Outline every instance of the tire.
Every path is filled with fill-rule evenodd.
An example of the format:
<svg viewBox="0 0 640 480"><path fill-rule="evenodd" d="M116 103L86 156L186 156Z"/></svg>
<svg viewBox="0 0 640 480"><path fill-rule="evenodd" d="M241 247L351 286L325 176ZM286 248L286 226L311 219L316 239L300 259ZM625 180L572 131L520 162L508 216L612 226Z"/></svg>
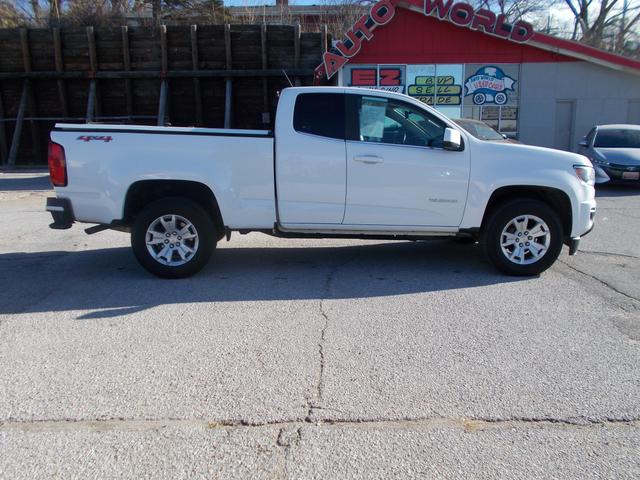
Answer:
<svg viewBox="0 0 640 480"><path fill-rule="evenodd" d="M163 278L183 278L195 274L207 264L216 245L215 227L209 214L198 204L188 199L177 197L169 197L152 202L144 207L133 223L131 235L131 243L134 254L139 263L150 273Z"/></svg>
<svg viewBox="0 0 640 480"><path fill-rule="evenodd" d="M497 269L506 274L517 276L531 276L540 274L550 267L558 257L561 251L563 243L563 228L559 217L547 204L537 200L529 199L521 199L511 201L501 206L491 214L484 231L483 240L485 253Z"/></svg>

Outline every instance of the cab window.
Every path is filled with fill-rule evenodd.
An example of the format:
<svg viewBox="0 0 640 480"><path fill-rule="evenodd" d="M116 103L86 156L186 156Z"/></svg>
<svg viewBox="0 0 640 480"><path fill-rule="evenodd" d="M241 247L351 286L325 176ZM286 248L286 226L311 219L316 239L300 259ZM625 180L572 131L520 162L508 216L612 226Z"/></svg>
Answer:
<svg viewBox="0 0 640 480"><path fill-rule="evenodd" d="M362 96L357 103L358 120L357 125L357 139L361 141L389 144L417 146L441 147L446 126L444 122L424 111L410 104L395 100L374 96Z"/></svg>
<svg viewBox="0 0 640 480"><path fill-rule="evenodd" d="M340 93L305 93L297 96L294 111L293 125L295 130L299 132L344 140L345 138L345 96Z"/></svg>

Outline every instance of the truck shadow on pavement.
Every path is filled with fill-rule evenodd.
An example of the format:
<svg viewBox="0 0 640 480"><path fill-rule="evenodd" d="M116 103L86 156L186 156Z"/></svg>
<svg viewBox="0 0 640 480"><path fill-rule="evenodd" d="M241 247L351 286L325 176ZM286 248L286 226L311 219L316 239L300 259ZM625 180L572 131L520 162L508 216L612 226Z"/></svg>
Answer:
<svg viewBox="0 0 640 480"><path fill-rule="evenodd" d="M220 244L207 268L194 277L178 280L167 280L154 277L139 267L129 248L118 248L69 252L11 253L0 254L0 287L4 292L0 304L0 313L9 314L44 312L77 311L79 320L122 316L158 306L180 303L340 299L379 297L468 288L527 280L501 275L485 260L479 246L436 240L425 242L386 242L344 246L302 246L266 248L242 248Z"/></svg>

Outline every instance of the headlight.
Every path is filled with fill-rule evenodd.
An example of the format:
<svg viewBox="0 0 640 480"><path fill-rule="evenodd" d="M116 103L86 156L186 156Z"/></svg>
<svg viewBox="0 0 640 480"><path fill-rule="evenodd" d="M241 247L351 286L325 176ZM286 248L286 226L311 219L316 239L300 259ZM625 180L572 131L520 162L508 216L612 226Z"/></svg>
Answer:
<svg viewBox="0 0 640 480"><path fill-rule="evenodd" d="M574 165L573 167L576 174L579 179L585 183L591 186L595 185L595 172L594 168L590 166L580 165Z"/></svg>
<svg viewBox="0 0 640 480"><path fill-rule="evenodd" d="M603 165L609 165L609 163L604 155L596 151L595 151L593 156L593 160L598 164Z"/></svg>

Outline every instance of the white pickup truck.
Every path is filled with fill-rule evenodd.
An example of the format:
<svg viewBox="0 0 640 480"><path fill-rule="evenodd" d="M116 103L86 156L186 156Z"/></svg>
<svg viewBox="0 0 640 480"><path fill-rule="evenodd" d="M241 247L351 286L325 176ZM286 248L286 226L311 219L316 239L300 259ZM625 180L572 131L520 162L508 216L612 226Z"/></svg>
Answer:
<svg viewBox="0 0 640 480"><path fill-rule="evenodd" d="M274 131L89 124L58 124L52 132L49 153L50 175L57 197L47 199L47 209L55 218L51 228L69 228L74 221L99 224L87 229L88 234L108 228L130 232L133 251L143 267L158 276L174 278L192 275L207 263L218 241L233 232L257 231L280 237L333 237L419 240L436 237L463 237L481 241L490 260L503 272L514 275L536 275L548 268L556 259L565 243L573 255L577 250L580 237L592 230L595 212L594 169L586 156L532 146L489 142L476 139L439 112L408 96L382 91L335 87L286 88L280 95Z"/></svg>

